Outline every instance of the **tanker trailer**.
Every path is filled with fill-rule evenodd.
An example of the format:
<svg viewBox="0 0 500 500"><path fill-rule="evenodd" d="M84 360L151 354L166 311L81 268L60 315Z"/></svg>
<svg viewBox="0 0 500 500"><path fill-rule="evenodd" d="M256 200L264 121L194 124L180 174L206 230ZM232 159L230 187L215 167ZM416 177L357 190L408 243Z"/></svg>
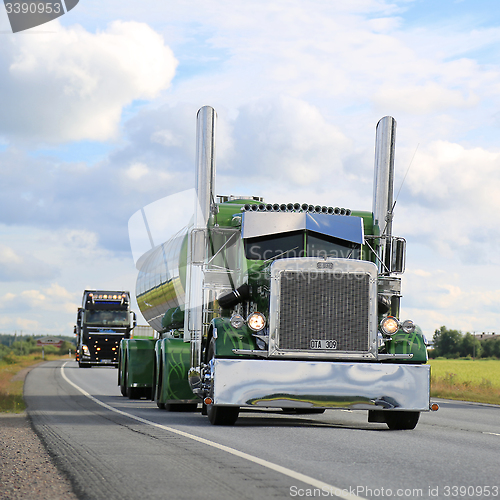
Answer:
<svg viewBox="0 0 500 500"><path fill-rule="evenodd" d="M287 413L321 413L328 409L348 409L367 410L369 422L386 423L390 429L414 429L422 412L431 410L429 395L430 370L424 337L420 328L410 320L400 321L401 275L404 271L406 241L392 235L395 119L383 117L376 126L375 176L372 212L300 203L266 204L258 197L215 196L215 111L207 106L198 111L197 140L196 191L191 222L164 243L154 246L146 217L142 214L153 247L138 260L137 301L146 320L158 333L159 339L149 345L151 394L160 408L195 410L199 401L211 424L233 425L241 408L280 409ZM122 342L123 355L132 340ZM129 366L134 351L128 347Z"/></svg>

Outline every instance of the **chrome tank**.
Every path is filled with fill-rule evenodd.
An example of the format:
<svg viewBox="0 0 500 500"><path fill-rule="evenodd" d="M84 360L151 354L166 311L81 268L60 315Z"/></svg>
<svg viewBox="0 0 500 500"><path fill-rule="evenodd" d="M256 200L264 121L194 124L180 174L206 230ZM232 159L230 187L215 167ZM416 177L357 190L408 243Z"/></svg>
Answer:
<svg viewBox="0 0 500 500"><path fill-rule="evenodd" d="M186 269L187 235L188 231L186 227L163 244L157 246L144 255L138 262L139 272L136 284L136 296L138 305L146 321L158 332L162 331L162 318L166 311L179 306L184 309L185 301Z"/></svg>

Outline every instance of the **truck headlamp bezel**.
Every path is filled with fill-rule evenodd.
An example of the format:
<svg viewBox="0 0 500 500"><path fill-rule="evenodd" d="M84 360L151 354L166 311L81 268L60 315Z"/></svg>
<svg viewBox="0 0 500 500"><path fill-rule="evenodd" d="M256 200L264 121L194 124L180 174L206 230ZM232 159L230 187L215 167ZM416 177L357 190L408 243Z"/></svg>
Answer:
<svg viewBox="0 0 500 500"><path fill-rule="evenodd" d="M239 329L244 325L245 321L243 317L241 315L235 314L230 319L230 323L233 328L238 329Z"/></svg>
<svg viewBox="0 0 500 500"><path fill-rule="evenodd" d="M253 312L248 316L247 320L247 324L250 329L257 332L257 331L261 331L266 325L266 319L264 315L262 313L258 312Z"/></svg>
<svg viewBox="0 0 500 500"><path fill-rule="evenodd" d="M387 316L381 320L380 325L380 330L382 334L386 336L391 337L400 329L400 323L396 317L391 316Z"/></svg>
<svg viewBox="0 0 500 500"><path fill-rule="evenodd" d="M402 322L401 327L401 328L405 333L410 334L414 332L416 327L412 320L409 320L409 319Z"/></svg>

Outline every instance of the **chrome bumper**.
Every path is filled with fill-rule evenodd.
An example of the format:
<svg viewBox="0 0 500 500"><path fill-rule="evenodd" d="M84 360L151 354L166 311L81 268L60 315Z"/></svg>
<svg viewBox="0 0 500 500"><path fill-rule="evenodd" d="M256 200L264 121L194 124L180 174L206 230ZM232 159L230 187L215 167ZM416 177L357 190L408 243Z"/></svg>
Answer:
<svg viewBox="0 0 500 500"><path fill-rule="evenodd" d="M226 359L215 359L214 372L214 404L221 405L291 408L320 408L377 409L387 409L428 411L430 402L430 365L422 365L340 362L319 362L280 360Z"/></svg>

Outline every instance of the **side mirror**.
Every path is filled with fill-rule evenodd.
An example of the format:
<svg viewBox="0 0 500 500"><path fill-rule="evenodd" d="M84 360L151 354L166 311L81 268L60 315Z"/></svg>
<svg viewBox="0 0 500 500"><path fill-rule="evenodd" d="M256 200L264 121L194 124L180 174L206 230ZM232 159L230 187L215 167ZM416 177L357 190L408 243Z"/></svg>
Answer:
<svg viewBox="0 0 500 500"><path fill-rule="evenodd" d="M406 239L397 237L393 238L391 248L391 272L396 274L400 274L404 273L405 269L406 255Z"/></svg>
<svg viewBox="0 0 500 500"><path fill-rule="evenodd" d="M132 315L132 329L136 327L137 323L136 317L136 313L132 311L131 313Z"/></svg>
<svg viewBox="0 0 500 500"><path fill-rule="evenodd" d="M75 336L77 333L77 328L75 324L74 329L74 331L73 329Z"/></svg>

